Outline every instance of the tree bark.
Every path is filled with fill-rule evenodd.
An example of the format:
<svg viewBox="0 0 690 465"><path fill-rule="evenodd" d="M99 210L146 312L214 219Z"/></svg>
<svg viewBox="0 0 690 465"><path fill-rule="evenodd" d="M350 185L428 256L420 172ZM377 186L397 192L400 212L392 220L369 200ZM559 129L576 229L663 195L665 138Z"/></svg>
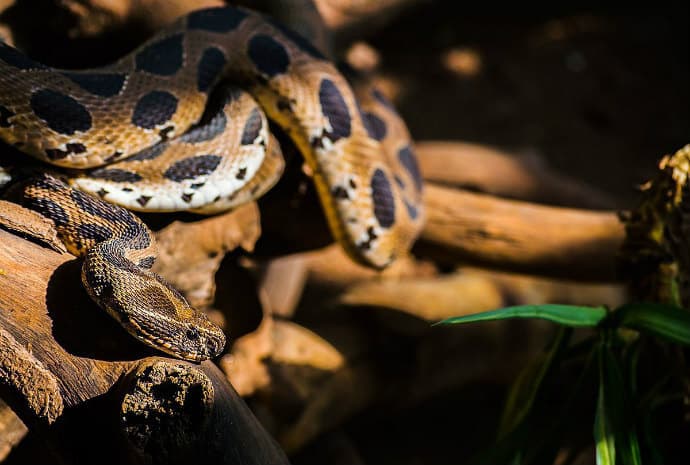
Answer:
<svg viewBox="0 0 690 465"><path fill-rule="evenodd" d="M625 235L624 227L615 213L543 206L519 201L499 199L491 196L466 192L427 183L425 194L427 221L420 240L415 247L416 254L444 263L467 262L498 269L590 281L611 281L616 279L616 259Z"/></svg>
<svg viewBox="0 0 690 465"><path fill-rule="evenodd" d="M27 427L25 425L10 408L4 401L0 400L0 463L4 461L15 445L17 445L24 437L28 431Z"/></svg>
<svg viewBox="0 0 690 465"><path fill-rule="evenodd" d="M415 144L421 170L425 179L444 186L460 188L498 196L558 206L593 209L612 209L615 205L613 199L607 194L580 181L554 171L542 160L534 156L530 157L511 154L501 150L483 145L453 141L423 141Z"/></svg>
<svg viewBox="0 0 690 465"><path fill-rule="evenodd" d="M90 463L188 463L191 457L197 463L236 463L259 464L287 463L285 455L261 426L212 362L196 365L167 358L153 357L153 352L133 339L91 301L81 286L79 261L69 254L56 252L0 229L0 394L27 425L44 435L54 452L65 460ZM3 216L27 219L20 208L2 203ZM173 429L160 427L172 421L181 426ZM27 231L41 227L37 224L24 224ZM192 427L195 434L184 434L183 426ZM145 384L154 387L141 393ZM131 397L138 388L139 396Z"/></svg>

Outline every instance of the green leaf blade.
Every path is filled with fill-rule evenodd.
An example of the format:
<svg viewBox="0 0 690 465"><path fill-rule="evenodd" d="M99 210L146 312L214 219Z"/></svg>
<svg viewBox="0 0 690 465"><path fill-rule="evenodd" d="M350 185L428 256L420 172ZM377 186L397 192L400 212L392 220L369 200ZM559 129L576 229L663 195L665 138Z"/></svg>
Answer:
<svg viewBox="0 0 690 465"><path fill-rule="evenodd" d="M566 326L573 327L595 327L605 318L607 313L605 307L590 307L569 305L551 304L543 305L527 305L508 307L475 314L449 318L437 323L441 325L456 324L462 324L481 321L490 321L519 318L532 318L543 319Z"/></svg>
<svg viewBox="0 0 690 465"><path fill-rule="evenodd" d="M602 341L599 348L599 369L600 375L599 392L594 427L594 437L596 446L597 464L614 464L617 457L623 465L641 465L641 457L635 422L630 400L630 393L624 382L624 378L617 358L606 342Z"/></svg>
<svg viewBox="0 0 690 465"><path fill-rule="evenodd" d="M596 461L597 465L615 465L615 445L614 434L608 420L607 411L607 400L603 382L600 383L594 426L594 434L596 453Z"/></svg>
<svg viewBox="0 0 690 465"><path fill-rule="evenodd" d="M682 308L669 305L653 303L637 303L633 304L626 304L616 310L615 314L619 325L641 331L650 333L656 336L678 344L690 345L690 311Z"/></svg>
<svg viewBox="0 0 690 465"><path fill-rule="evenodd" d="M532 361L523 369L513 384L509 392L499 425L498 439L506 436L524 422L531 410L547 375L552 369L553 365L570 339L572 329L560 328L558 334L548 350Z"/></svg>

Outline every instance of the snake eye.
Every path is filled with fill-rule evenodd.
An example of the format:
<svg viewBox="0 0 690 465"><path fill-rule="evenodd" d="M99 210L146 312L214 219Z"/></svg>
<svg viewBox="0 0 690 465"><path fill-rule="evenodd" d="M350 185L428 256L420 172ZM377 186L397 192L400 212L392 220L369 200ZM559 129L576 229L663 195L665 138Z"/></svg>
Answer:
<svg viewBox="0 0 690 465"><path fill-rule="evenodd" d="M187 338L191 340L196 340L198 339L200 335L198 329L194 327L190 327L192 328L187 329L186 334Z"/></svg>

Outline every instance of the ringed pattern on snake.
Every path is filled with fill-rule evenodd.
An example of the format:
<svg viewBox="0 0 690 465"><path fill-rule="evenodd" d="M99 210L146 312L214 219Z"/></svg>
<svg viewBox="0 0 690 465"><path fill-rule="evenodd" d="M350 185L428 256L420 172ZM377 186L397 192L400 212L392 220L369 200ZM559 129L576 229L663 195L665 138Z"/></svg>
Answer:
<svg viewBox="0 0 690 465"><path fill-rule="evenodd" d="M177 357L195 361L199 361L216 356L225 346L225 336L222 330L209 321L205 314L192 308L180 293L158 275L150 271L156 256L156 248L153 236L145 224L129 211L74 189L50 174L42 173L10 187L10 195L17 196L23 206L39 212L53 220L59 235L70 253L83 258L82 281L91 298L136 338L149 345Z"/></svg>
<svg viewBox="0 0 690 465"><path fill-rule="evenodd" d="M152 235L135 216L97 198L136 210L155 211L192 210L208 214L222 211L261 195L274 184L284 168L278 144L268 131L267 117L277 124L294 142L310 166L331 232L355 261L380 269L408 251L422 225L421 180L406 127L391 105L371 89L356 96L344 76L306 40L254 12L229 6L195 11L182 18L112 65L81 71L65 71L44 66L5 44L0 44L0 139L28 154L58 167L85 170L68 176L72 187L94 194L93 199L47 175L23 188L24 203L51 218L74 254L85 256L82 281L93 298L139 339L179 357L200 361L222 350L221 333L159 277L148 270L155 258ZM147 305L146 309L125 298L125 290Z"/></svg>

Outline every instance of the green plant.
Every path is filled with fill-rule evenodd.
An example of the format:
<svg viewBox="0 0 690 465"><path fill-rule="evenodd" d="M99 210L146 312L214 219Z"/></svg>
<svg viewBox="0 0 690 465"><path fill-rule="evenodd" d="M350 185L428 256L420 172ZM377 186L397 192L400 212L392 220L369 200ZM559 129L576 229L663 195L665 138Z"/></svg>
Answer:
<svg viewBox="0 0 690 465"><path fill-rule="evenodd" d="M593 434L597 465L638 465L642 463L665 464L669 463L658 445L654 416L660 407L671 402L681 402L688 382L682 346L690 346L690 311L674 306L650 303L625 304L613 311L603 307L560 305L531 305L511 307L443 320L437 324L444 325L517 318L544 319L561 325L546 351L525 367L510 389L499 425L496 445L475 458L474 463L536 464L552 463L566 441L577 443L576 435L566 434L575 419L594 413ZM573 383L563 387L560 377L570 366L575 374ZM574 328L591 328L579 342L573 343ZM640 374L640 359L649 354L644 365L644 375ZM568 444L573 451L587 444Z"/></svg>

